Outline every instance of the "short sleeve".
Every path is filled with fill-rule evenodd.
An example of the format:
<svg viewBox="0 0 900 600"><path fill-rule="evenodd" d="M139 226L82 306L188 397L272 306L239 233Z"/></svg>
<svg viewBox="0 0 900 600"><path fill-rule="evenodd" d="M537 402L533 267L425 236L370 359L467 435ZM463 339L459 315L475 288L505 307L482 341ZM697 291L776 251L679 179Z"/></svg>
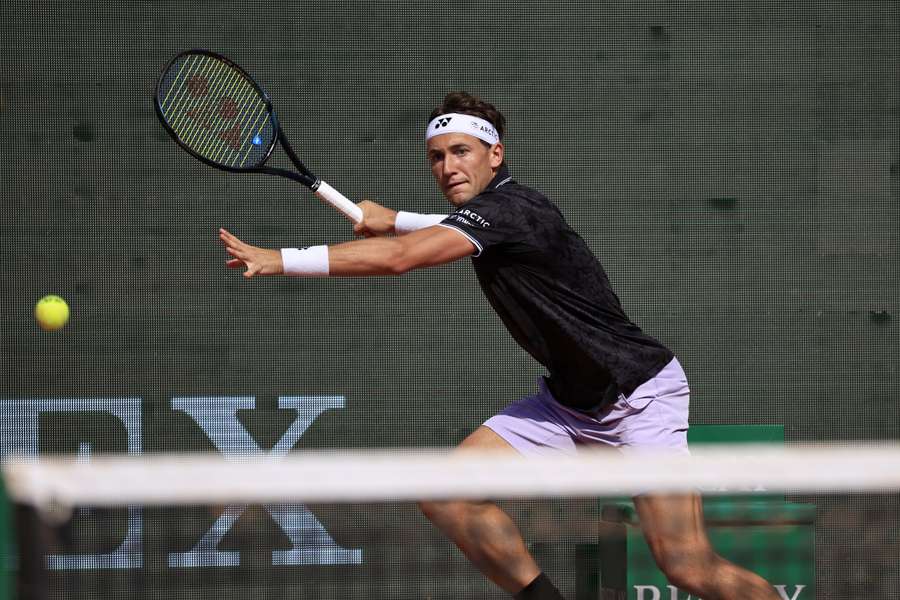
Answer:
<svg viewBox="0 0 900 600"><path fill-rule="evenodd" d="M478 256L489 247L521 241L526 235L526 224L516 207L501 195L488 193L477 196L448 216L439 225L457 230L467 237L477 248L473 256Z"/></svg>

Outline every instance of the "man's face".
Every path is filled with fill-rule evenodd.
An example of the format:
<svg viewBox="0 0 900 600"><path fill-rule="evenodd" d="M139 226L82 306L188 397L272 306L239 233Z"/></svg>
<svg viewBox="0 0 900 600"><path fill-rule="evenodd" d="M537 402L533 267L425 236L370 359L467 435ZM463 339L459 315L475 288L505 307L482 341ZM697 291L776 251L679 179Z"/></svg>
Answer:
<svg viewBox="0 0 900 600"><path fill-rule="evenodd" d="M462 133L448 133L435 136L429 139L426 144L427 154L433 176L445 197L455 206L461 206L484 190L493 178L496 170L503 163L503 144L498 143L488 147L476 137Z"/></svg>

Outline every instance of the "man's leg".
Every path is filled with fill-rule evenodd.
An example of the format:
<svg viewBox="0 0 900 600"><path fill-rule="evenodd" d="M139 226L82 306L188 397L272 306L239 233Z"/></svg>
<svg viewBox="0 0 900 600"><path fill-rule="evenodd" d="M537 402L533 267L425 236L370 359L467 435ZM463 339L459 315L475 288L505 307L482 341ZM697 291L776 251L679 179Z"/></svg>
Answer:
<svg viewBox="0 0 900 600"><path fill-rule="evenodd" d="M536 580L542 572L529 553L519 531L509 516L494 503L485 501L427 501L419 503L423 514L449 538L480 571L496 584L511 594L519 594L527 587L550 586L549 582ZM459 449L495 450L509 452L515 451L504 439L487 427L481 426L460 444Z"/></svg>
<svg viewBox="0 0 900 600"><path fill-rule="evenodd" d="M695 494L683 495L648 495L634 497L643 532L656 562L672 584L681 589L705 600L780 600L780 596L763 578L728 561L716 554L709 543L705 530L700 496Z"/></svg>

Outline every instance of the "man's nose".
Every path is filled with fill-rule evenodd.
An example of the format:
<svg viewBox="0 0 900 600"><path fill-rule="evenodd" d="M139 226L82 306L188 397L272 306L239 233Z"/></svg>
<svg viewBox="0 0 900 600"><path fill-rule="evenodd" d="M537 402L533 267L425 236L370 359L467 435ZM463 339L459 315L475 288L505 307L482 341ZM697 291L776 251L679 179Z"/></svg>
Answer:
<svg viewBox="0 0 900 600"><path fill-rule="evenodd" d="M458 171L458 162L455 157L451 156L446 156L443 162L443 170L445 176L449 176L453 174Z"/></svg>

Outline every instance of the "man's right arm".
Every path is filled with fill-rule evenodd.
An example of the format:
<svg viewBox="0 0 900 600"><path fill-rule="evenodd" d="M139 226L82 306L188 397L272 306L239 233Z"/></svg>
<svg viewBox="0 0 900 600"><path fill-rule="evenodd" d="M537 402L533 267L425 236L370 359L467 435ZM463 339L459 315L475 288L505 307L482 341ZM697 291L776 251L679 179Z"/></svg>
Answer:
<svg viewBox="0 0 900 600"><path fill-rule="evenodd" d="M376 237L394 234L402 235L438 224L445 219L447 215L433 214L421 214L395 211L368 200L365 200L357 204L363 211L363 220L354 226L354 234L358 236L371 237Z"/></svg>

